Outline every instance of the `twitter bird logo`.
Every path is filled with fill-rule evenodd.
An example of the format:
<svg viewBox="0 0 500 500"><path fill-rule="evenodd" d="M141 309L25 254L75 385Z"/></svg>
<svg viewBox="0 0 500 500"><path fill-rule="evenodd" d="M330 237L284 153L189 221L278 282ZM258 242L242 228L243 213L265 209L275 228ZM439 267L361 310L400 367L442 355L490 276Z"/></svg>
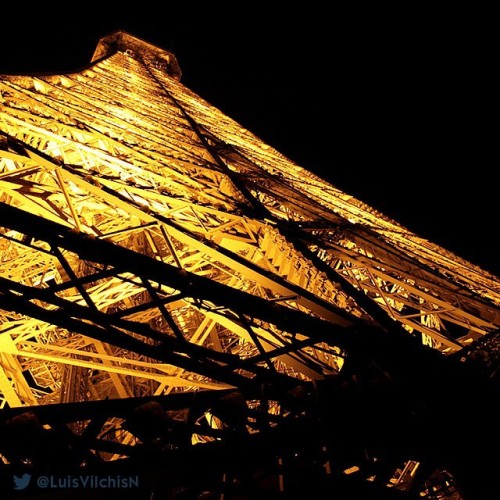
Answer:
<svg viewBox="0 0 500 500"><path fill-rule="evenodd" d="M15 475L13 477L14 485L14 489L17 490L22 490L26 488L29 484L31 479L31 474L26 473L19 477Z"/></svg>

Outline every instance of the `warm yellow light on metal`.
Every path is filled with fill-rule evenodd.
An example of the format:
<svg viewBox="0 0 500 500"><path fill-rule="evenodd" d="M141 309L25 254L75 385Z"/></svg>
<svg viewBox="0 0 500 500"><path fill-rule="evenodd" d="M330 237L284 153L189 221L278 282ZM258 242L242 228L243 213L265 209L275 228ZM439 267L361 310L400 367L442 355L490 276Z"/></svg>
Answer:
<svg viewBox="0 0 500 500"><path fill-rule="evenodd" d="M497 278L417 235L297 165L181 84L179 67L172 54L124 33L103 38L88 69L63 75L31 76L3 75L0 80L0 201L92 238L111 242L143 256L217 283L266 301L331 323L332 327L347 328L360 321L373 322L374 309L388 321L421 338L423 343L446 353L456 352L500 326L500 287ZM256 309L246 316L203 299L194 298L159 279L146 282L138 275L80 258L78 254L37 239L0 223L0 277L73 304L124 322L146 325L156 333L242 359L257 359L259 364L302 380L316 380L341 371L346 354L341 347L322 339L310 341L311 331L291 332L277 320L261 319ZM83 335L13 311L2 311L0 389L3 405L43 404L59 399L63 387L80 376L87 387L74 395L76 399L223 388L229 385L190 370L164 364L101 342L89 341ZM51 373L43 390L33 390L23 377L26 370L33 374ZM54 312L60 307L32 297L31 302ZM76 369L70 377L68 365Z"/></svg>

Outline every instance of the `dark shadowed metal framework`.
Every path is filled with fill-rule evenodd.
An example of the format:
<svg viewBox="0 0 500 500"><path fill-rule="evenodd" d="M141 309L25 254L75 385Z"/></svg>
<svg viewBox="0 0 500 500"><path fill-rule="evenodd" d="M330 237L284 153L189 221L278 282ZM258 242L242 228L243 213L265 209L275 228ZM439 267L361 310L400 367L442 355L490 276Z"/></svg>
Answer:
<svg viewBox="0 0 500 500"><path fill-rule="evenodd" d="M138 475L139 487L113 491L124 498L305 498L331 491L331 498L494 499L496 464L486 456L496 445L500 312L500 283L496 277L417 235L286 158L180 83L181 72L174 55L122 31L101 38L89 67L64 75L4 75L0 77L0 465L5 488L11 488L12 475ZM70 496L70 489L42 490L34 482L21 494ZM110 492L94 490L95 498Z"/></svg>

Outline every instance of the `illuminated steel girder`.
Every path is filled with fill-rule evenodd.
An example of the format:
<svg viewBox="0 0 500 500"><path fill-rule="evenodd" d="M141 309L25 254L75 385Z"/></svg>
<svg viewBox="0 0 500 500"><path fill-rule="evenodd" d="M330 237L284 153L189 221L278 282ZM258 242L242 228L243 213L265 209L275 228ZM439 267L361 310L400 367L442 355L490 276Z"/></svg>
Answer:
<svg viewBox="0 0 500 500"><path fill-rule="evenodd" d="M174 55L121 31L101 39L88 68L64 75L0 76L0 407L7 412L27 407L42 419L36 408L114 400L208 394L242 390L249 408L258 407L267 425L278 426L291 391L342 378L343 371L375 361L395 379L408 377L407 360L414 371L449 359L478 360L469 353L486 352L489 361L478 370L488 379L498 363L496 333L500 325L500 283L496 277L426 240L284 157L180 83L181 73ZM106 436L106 461L116 460L141 440L132 431L119 427L120 414L105 414L96 434ZM215 442L226 427L223 418L202 433L188 432L194 442ZM389 483L403 490L419 463L407 459L401 473ZM99 453L91 446L86 455Z"/></svg>

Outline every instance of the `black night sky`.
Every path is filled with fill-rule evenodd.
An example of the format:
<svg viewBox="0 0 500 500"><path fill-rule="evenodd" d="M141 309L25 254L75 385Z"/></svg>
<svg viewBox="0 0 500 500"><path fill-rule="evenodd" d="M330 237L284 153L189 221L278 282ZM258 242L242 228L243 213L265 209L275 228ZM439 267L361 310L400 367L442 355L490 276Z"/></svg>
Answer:
<svg viewBox="0 0 500 500"><path fill-rule="evenodd" d="M59 13L56 8L27 12L32 7L2 7L0 38L0 73L66 72L79 69L88 63L99 38L120 28L175 53L183 73L182 82L292 160L426 237L500 277L500 264L497 258L498 151L494 146L494 103L492 45L488 27L482 27L484 17L468 12L401 9L362 6L323 8L310 3L299 8L289 5L281 10L240 1L231 8L208 3L202 7L193 2L180 6L141 3L104 8L109 10L105 14L85 3Z"/></svg>

